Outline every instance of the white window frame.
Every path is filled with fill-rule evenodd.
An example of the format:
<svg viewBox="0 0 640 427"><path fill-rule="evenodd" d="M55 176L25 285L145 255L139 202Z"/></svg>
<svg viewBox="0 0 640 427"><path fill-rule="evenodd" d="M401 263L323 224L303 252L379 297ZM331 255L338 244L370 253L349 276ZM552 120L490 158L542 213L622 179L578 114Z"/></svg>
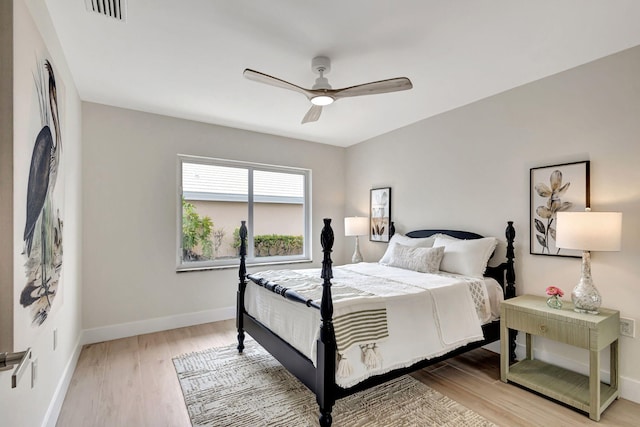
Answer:
<svg viewBox="0 0 640 427"><path fill-rule="evenodd" d="M246 221L248 231L246 264L250 266L308 262L312 261L311 210L311 170L307 169L224 159L178 154L177 165L177 197L176 201L177 211L177 234L176 271L208 270L213 269L230 268L239 266L239 258L220 260L182 262L182 219L183 215L182 200L183 191L182 178L182 163L197 163L218 166L244 168L249 171L248 182L248 207L247 218L241 218ZM303 254L299 255L258 257L254 256L253 211L254 200L253 189L253 174L255 170L296 174L304 176L304 233Z"/></svg>

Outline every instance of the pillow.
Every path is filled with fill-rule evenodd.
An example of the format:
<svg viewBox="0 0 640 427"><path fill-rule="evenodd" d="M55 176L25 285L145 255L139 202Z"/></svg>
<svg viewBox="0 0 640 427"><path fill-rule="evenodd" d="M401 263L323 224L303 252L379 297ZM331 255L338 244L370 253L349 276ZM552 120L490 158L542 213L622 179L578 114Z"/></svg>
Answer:
<svg viewBox="0 0 640 427"><path fill-rule="evenodd" d="M386 251L382 258L378 262L385 265L388 264L391 254L394 245L398 243L402 244L406 246L415 247L432 247L436 237L433 236L425 238L413 238L405 236L401 234L394 234L390 240Z"/></svg>
<svg viewBox="0 0 640 427"><path fill-rule="evenodd" d="M445 247L439 247L430 248L422 247L412 247L396 243L393 247L388 265L389 266L416 271L424 273L434 273L438 271L443 258Z"/></svg>
<svg viewBox="0 0 640 427"><path fill-rule="evenodd" d="M440 246L444 246L444 255L439 270L474 277L482 277L484 273L489 259L493 253L497 245L497 239L493 237L479 238L481 239L457 240L439 236L435 238L434 247Z"/></svg>

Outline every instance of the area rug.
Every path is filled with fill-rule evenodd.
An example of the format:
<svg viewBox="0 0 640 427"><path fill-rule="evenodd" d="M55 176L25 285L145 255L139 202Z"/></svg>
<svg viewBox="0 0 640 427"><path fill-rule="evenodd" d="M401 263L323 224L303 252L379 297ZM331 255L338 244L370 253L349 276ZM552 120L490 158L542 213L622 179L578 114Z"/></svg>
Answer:
<svg viewBox="0 0 640 427"><path fill-rule="evenodd" d="M313 393L294 377L260 346L253 341L247 341L244 353L239 354L235 345L182 355L173 359L188 411L193 426L279 426L283 427L318 426L318 407ZM339 400L335 404L332 413L334 427L379 426L496 426L484 418L408 375Z"/></svg>

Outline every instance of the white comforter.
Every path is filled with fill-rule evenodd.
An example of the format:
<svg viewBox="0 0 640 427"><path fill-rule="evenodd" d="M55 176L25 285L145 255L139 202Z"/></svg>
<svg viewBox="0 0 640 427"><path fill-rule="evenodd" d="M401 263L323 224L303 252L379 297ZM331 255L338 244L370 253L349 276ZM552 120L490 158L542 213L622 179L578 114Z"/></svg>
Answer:
<svg viewBox="0 0 640 427"><path fill-rule="evenodd" d="M342 387L351 387L370 376L409 366L421 360L437 357L465 344L483 339L481 324L491 320L492 312L490 300L495 298L497 282L489 280L490 288L487 292L487 286L478 286L474 279L448 274L428 274L370 263L361 263L333 268L334 277L331 282L337 294L342 283L375 296L378 301L382 296L386 307L389 337L375 345L382 364L372 369L363 363L363 353L358 346L351 347L344 355L350 362L351 371L348 376L336 375L336 383ZM249 313L315 363L316 344L319 334L320 317L319 310L289 301L249 281L245 299L245 308ZM294 270L309 276L309 283L304 286L306 290L319 285L320 269ZM334 309L340 310L340 301L334 298ZM281 278L284 273L278 272Z"/></svg>

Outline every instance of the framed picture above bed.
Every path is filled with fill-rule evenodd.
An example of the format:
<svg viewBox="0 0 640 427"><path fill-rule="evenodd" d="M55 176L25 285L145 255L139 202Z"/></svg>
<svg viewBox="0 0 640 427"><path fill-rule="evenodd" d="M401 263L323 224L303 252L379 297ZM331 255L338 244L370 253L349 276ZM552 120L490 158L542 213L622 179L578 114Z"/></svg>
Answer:
<svg viewBox="0 0 640 427"><path fill-rule="evenodd" d="M530 169L530 253L539 255L575 257L581 257L582 251L557 248L555 244L556 230L556 213L562 211L583 211L590 206L590 161L585 161L540 167Z"/></svg>
<svg viewBox="0 0 640 427"><path fill-rule="evenodd" d="M370 228L369 232L370 236L370 241L385 242L389 242L391 234L390 232L391 216L391 188L389 187L370 189Z"/></svg>

